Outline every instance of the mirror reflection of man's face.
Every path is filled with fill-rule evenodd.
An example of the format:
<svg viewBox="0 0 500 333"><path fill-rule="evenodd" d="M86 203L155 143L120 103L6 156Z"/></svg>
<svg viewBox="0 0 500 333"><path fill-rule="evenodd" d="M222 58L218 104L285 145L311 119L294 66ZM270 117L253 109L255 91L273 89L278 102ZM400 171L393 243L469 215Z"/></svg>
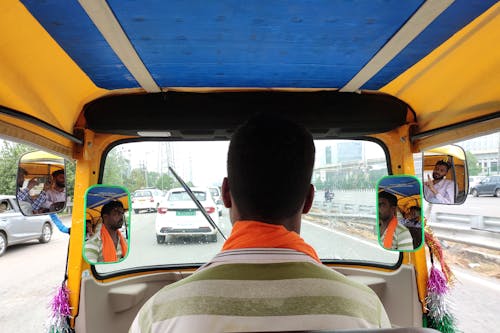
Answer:
<svg viewBox="0 0 500 333"><path fill-rule="evenodd" d="M378 204L379 212L379 220L383 221L387 221L391 220L394 215L395 207L392 207L389 201L385 198L379 198Z"/></svg>
<svg viewBox="0 0 500 333"><path fill-rule="evenodd" d="M121 228L123 224L124 220L124 209L122 208L117 207L113 209L112 209L110 213L111 214L104 215L104 217L108 216L107 217L105 222L108 227L114 230L117 230Z"/></svg>
<svg viewBox="0 0 500 333"><path fill-rule="evenodd" d="M436 165L433 171L432 175L434 180L439 180L443 179L446 175L448 171L448 169L445 165L439 164L440 165Z"/></svg>
<svg viewBox="0 0 500 333"><path fill-rule="evenodd" d="M65 176L64 174L60 174L54 177L54 181L57 187L61 188L65 187Z"/></svg>

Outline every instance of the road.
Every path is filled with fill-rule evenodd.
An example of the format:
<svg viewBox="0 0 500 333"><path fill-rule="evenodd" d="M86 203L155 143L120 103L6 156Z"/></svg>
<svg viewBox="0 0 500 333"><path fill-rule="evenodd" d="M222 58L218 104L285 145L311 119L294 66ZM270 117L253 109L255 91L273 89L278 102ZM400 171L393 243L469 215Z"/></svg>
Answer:
<svg viewBox="0 0 500 333"><path fill-rule="evenodd" d="M6 254L0 258L0 309L0 332L15 332L20 331L38 333L43 331L49 313L48 302L63 278L68 235L55 231L52 241L47 244L30 243L9 248ZM454 312L457 316L459 328L464 332L495 331L497 327L497 311L500 307L500 284L498 280L483 278L455 268L459 282L451 293ZM204 243L186 244L182 241L171 244L157 244L152 231L154 214L133 215L131 255L126 261L130 264L140 260L144 263L144 257L133 250L135 240L145 237L149 240L147 246L154 255L148 259L148 263L185 262L186 258L191 262L202 262L207 260L221 248L223 241L220 237L217 243ZM320 253L329 249L328 244L314 243L320 238L316 235L327 232L309 223L304 223L302 233L305 239L313 243ZM220 223L225 232L229 233L230 229L229 222L225 219ZM105 265L106 269L117 269L124 263L114 265ZM342 256L347 254L338 252L328 254ZM352 254L356 252L355 249L345 249ZM134 251L137 257L133 257Z"/></svg>
<svg viewBox="0 0 500 333"><path fill-rule="evenodd" d="M444 212L456 214L475 215L473 214L489 216L500 217L500 198L489 196L474 197L469 195L464 203L460 205L433 205L432 210L438 212ZM375 208L376 195L374 191L340 191L336 192L333 201L335 203L352 203L356 202L369 203L373 203L373 207ZM315 195L315 202L323 203L324 199L324 191L317 191Z"/></svg>
<svg viewBox="0 0 500 333"><path fill-rule="evenodd" d="M8 333L15 332L27 332L38 333L42 332L49 314L49 301L57 288L63 280L69 236L60 232L56 229L50 242L45 244L41 244L35 241L9 247L4 255L0 259L0 332Z"/></svg>

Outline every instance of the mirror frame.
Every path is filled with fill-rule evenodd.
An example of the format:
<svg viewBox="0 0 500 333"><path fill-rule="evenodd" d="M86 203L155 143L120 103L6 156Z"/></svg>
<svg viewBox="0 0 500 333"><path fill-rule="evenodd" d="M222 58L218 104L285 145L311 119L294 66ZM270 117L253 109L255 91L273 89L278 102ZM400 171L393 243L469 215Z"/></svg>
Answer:
<svg viewBox="0 0 500 333"><path fill-rule="evenodd" d="M126 187L113 185L96 184L88 188L85 193L84 201L85 225L84 224L82 255L85 261L91 265L100 264L112 264L125 260L130 252L131 200L131 195ZM102 243L103 232L102 230L104 221L101 212L102 207L112 201L118 201L122 204L124 212L123 216L122 225L117 231L121 251L123 251L123 240L126 244L125 255L116 260L93 261L88 259L87 254L87 247L91 250L95 248L97 244ZM88 236L88 221L93 227L92 234ZM109 232L105 232L104 237L109 237ZM122 234L123 227L125 235ZM99 249L102 253L102 248Z"/></svg>
<svg viewBox="0 0 500 333"><path fill-rule="evenodd" d="M19 159L17 167L16 180L16 189L15 193L16 200L21 212L25 216L36 216L63 212L67 205L68 195L66 191L67 187L66 175L67 165L67 161L62 157L40 150L24 153ZM33 213L33 205L38 198L33 199L34 196L39 196L41 192L50 190L44 186L51 186L53 182L53 173L62 170L64 175L64 190L60 193L64 193L64 199L53 203L50 207L46 207L45 203L46 199L41 202L39 208ZM20 200L19 196L22 194L19 192L28 188L29 190L28 195L30 200ZM28 182L29 183L34 179L36 184L30 188L26 184L25 176L33 175ZM33 187L41 185L39 184L43 184L41 190L37 189L37 193L32 196ZM22 173L23 183L20 187L19 182ZM27 205L29 205L31 212L27 210ZM56 196L60 194L56 193Z"/></svg>
<svg viewBox="0 0 500 333"><path fill-rule="evenodd" d="M466 200L469 189L468 179L469 179L466 154L462 147L455 145L447 145L427 150L422 152L422 175L423 191L424 199L430 204L437 204L456 205L463 204ZM449 167L445 176L444 180L453 182L453 202L439 202L438 199L430 197L430 192L431 190L428 185L429 181L433 181L434 177L430 180L430 176L440 162L443 162L449 165ZM446 191L446 187L441 188Z"/></svg>
<svg viewBox="0 0 500 333"><path fill-rule="evenodd" d="M409 175L391 175L382 177L377 183L376 210L376 231L379 245L386 250L401 252L414 252L420 249L424 243L424 224L422 204L423 200L422 195L423 190L421 182L417 177ZM381 194L387 202L383 204L394 208L394 214L388 225L384 226L384 230L382 233L381 214L387 214L387 218L390 218L390 211L386 211L386 208L381 212L380 198ZM410 237L411 241L411 248L404 248L409 246L408 241L403 244L403 249L399 249L399 245L393 246L392 242L397 235L401 235L405 241ZM419 214L419 222L409 217L412 211ZM391 244L385 244L385 237L390 234L394 235L388 241ZM396 206L391 206L391 200L396 200ZM393 218L396 218L397 224L391 223ZM402 219L398 219L398 215L403 215ZM417 206L417 209L412 208Z"/></svg>

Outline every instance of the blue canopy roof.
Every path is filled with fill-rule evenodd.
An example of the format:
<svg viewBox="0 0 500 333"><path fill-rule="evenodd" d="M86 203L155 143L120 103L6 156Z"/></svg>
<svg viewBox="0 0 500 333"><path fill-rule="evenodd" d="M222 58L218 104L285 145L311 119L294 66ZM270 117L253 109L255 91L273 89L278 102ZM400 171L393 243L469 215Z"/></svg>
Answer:
<svg viewBox="0 0 500 333"><path fill-rule="evenodd" d="M111 201L119 200L123 202L127 203L126 208L128 207L128 193L125 189L121 187L111 186L94 186L87 191L86 196L86 209L98 209L105 204Z"/></svg>
<svg viewBox="0 0 500 333"><path fill-rule="evenodd" d="M113 50L100 28L116 19L115 30L120 28L155 84L160 87L290 87L301 88L344 87L378 54L400 33L404 38L419 27L410 19L420 11L425 11L425 1L413 0L390 0L358 1L337 0L299 1L244 1L240 0L202 1L165 0L141 1L110 0L103 3L110 8L84 9L78 1L39 0L22 0L24 5L58 43L75 61L97 86L107 89L136 88L142 85L124 62L123 45ZM377 90L398 76L496 2L489 0L458 0L447 6L438 3L437 16L412 37L399 53L385 58L386 63L361 83L360 89ZM92 4L96 1L80 1Z"/></svg>

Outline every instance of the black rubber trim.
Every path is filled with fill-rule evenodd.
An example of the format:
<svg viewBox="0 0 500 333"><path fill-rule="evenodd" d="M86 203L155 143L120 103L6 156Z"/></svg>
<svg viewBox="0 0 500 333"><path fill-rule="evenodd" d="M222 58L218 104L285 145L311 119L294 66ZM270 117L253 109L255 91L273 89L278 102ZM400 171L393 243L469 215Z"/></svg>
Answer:
<svg viewBox="0 0 500 333"><path fill-rule="evenodd" d="M114 272L110 274L101 274L95 269L95 265L91 265L91 269L93 277L100 281L121 276L154 271L169 271L176 272L176 270L197 269L206 263L201 263L199 264L191 264L187 265L177 264L173 265L151 266L125 270L119 271ZM386 265L374 263L370 263L359 261L324 260L321 262L324 264L340 264L348 266L359 266L379 268L396 270L401 266L403 259L403 255L400 251L400 254L398 260L394 265Z"/></svg>
<svg viewBox="0 0 500 333"><path fill-rule="evenodd" d="M99 133L109 133L129 135L136 135L140 131L169 131L172 139L229 139L234 129L255 112L272 112L280 114L300 123L310 130L315 138L342 138L386 132L407 123L407 113L413 111L406 103L390 95L379 93L348 93L333 91L299 92L269 91L192 93L191 92L170 92L162 93L149 93L105 96L89 103L84 107L84 115L87 122L87 128Z"/></svg>
<svg viewBox="0 0 500 333"><path fill-rule="evenodd" d="M455 124L445 126L431 130L410 135L411 142L420 139L430 136L435 135L452 130L463 128L463 127L476 124L495 119L500 117L500 110L491 114L475 118L465 121L460 122Z"/></svg>
<svg viewBox="0 0 500 333"><path fill-rule="evenodd" d="M32 116L19 111L2 106L0 106L0 113L25 121L32 124L50 131L71 141L78 144L82 144L84 142L75 136L60 129L46 122Z"/></svg>

